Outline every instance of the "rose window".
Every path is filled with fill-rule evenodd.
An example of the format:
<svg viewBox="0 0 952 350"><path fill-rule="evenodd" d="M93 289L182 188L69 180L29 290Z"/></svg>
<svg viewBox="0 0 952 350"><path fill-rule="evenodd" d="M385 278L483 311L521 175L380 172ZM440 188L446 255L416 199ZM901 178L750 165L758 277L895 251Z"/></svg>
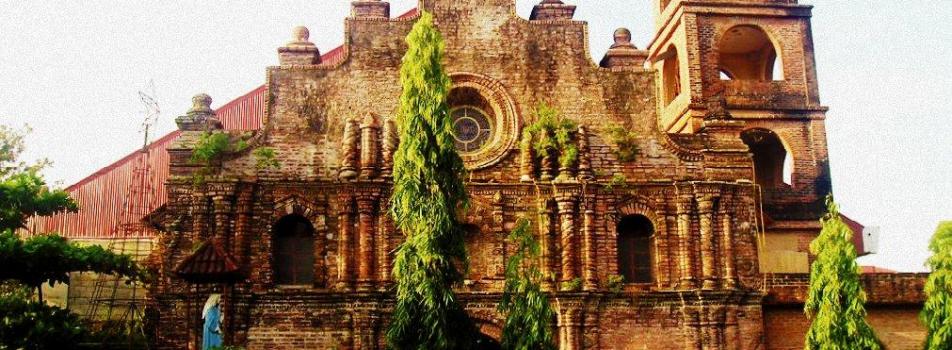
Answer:
<svg viewBox="0 0 952 350"><path fill-rule="evenodd" d="M455 136L457 150L463 153L471 153L479 150L492 138L492 123L486 113L474 107L466 106L456 108L451 111L451 115L454 123Z"/></svg>

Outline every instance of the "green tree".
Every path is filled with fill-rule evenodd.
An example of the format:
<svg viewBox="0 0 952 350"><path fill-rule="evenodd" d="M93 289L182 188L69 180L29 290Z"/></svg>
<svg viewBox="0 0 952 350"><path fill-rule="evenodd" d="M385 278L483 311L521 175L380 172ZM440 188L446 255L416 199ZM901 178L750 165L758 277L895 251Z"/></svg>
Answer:
<svg viewBox="0 0 952 350"><path fill-rule="evenodd" d="M810 245L810 252L817 256L811 267L810 284L805 307L806 314L813 320L807 333L805 343L805 349L881 349L880 343L871 327L867 322L865 309L866 295L860 283L860 270L856 260L857 254L852 241L853 233L840 217L838 206L831 195L826 198L828 212L821 221L822 227L820 234Z"/></svg>
<svg viewBox="0 0 952 350"><path fill-rule="evenodd" d="M16 231L23 228L29 217L49 215L61 212L77 211L78 207L65 191L50 189L39 172L45 165L45 161L30 165L18 160L23 148L23 132L0 126L0 267L0 279L4 286L0 302L0 349L72 349L90 334L82 327L77 316L59 308L46 305L42 300L41 284L68 283L68 273L78 271L91 271L105 273L115 273L132 279L141 277L141 273L131 257L112 253L98 246L80 247L69 243L63 238L55 234L36 234L25 240L17 235ZM23 285L36 289L39 301L33 301Z"/></svg>
<svg viewBox="0 0 952 350"><path fill-rule="evenodd" d="M941 222L931 241L929 247L933 254L926 263L932 271L929 276L925 286L926 300L920 316L928 331L925 346L925 350L952 349L952 221Z"/></svg>
<svg viewBox="0 0 952 350"><path fill-rule="evenodd" d="M507 239L510 246L515 247L513 255L508 258L506 265L506 281L502 298L498 311L506 316L501 338L502 348L508 350L554 350L552 324L555 314L551 307L547 296L541 289L542 274L538 266L540 255L540 246L534 235L529 230L529 221L521 218Z"/></svg>
<svg viewBox="0 0 952 350"><path fill-rule="evenodd" d="M466 208L468 200L462 179L465 173L463 162L455 148L453 125L448 112L447 98L451 82L442 65L444 44L441 35L434 26L431 14L424 12L407 37L408 51L404 57L401 72L402 93L398 115L398 125L401 141L394 158L394 186L391 201L391 214L397 227L403 232L405 239L396 252L393 273L396 284L396 300L391 323L387 335L389 347L395 349L420 349L435 350L471 348L475 341L475 327L457 300L452 288L463 279L455 264L466 265L467 261L462 232L456 212Z"/></svg>

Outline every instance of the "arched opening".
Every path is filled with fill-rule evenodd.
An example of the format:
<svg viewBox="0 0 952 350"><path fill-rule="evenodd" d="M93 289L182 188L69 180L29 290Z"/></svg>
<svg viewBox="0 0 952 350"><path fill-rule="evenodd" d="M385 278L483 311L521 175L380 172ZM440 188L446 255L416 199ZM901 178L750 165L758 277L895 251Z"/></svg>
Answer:
<svg viewBox="0 0 952 350"><path fill-rule="evenodd" d="M662 71L663 85L662 83L663 91L662 90L665 105L669 104L681 94L681 77L679 57L676 49L672 46L660 57L663 61Z"/></svg>
<svg viewBox="0 0 952 350"><path fill-rule="evenodd" d="M792 185L793 165L792 155L787 150L778 135L772 131L765 129L751 129L742 133L741 137L745 144L749 147L753 157L756 183L766 188L774 188L783 184Z"/></svg>
<svg viewBox="0 0 952 350"><path fill-rule="evenodd" d="M493 269L492 262L494 258L493 249L494 242L492 235L483 234L479 226L471 224L463 225L465 244L469 261L469 268L465 275L468 280L478 281L487 278L493 277Z"/></svg>
<svg viewBox="0 0 952 350"><path fill-rule="evenodd" d="M749 80L760 81L783 80L784 78L781 60L773 43L765 32L759 27L748 25L741 25L729 29L724 35L717 47L719 58L719 71L727 72L726 76L730 79L724 79L724 75L720 76L722 80Z"/></svg>
<svg viewBox="0 0 952 350"><path fill-rule="evenodd" d="M647 217L640 215L630 215L622 218L617 225L618 241L618 267L619 273L627 283L649 283L653 282L651 251L651 240L654 233L653 223Z"/></svg>
<svg viewBox="0 0 952 350"><path fill-rule="evenodd" d="M299 215L289 215L282 218L273 226L273 245L274 279L276 284L283 285L310 285L314 283L315 277L315 256L314 252L315 240L315 231L310 221Z"/></svg>

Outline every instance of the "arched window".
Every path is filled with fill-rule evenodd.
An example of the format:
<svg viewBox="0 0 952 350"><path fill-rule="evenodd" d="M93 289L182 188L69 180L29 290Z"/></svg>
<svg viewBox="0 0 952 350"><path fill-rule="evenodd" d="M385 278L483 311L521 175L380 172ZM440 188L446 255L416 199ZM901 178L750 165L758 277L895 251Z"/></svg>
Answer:
<svg viewBox="0 0 952 350"><path fill-rule="evenodd" d="M626 283L651 283L653 279L652 274L651 241L654 231L653 225L649 219L640 215L629 215L621 219L617 226L618 240L618 264L619 274L623 276Z"/></svg>
<svg viewBox="0 0 952 350"><path fill-rule="evenodd" d="M661 59L663 60L662 75L663 81L663 97L666 105L670 103L681 94L681 77L679 57L676 49L672 46L668 51L661 55Z"/></svg>
<svg viewBox="0 0 952 350"><path fill-rule="evenodd" d="M299 215L288 215L279 220L273 227L273 245L274 279L278 285L309 285L314 283L315 277L315 256L314 251L315 231L311 223L305 218Z"/></svg>
<svg viewBox="0 0 952 350"><path fill-rule="evenodd" d="M719 58L719 71L726 72L729 79L724 79L725 74L721 75L722 80L751 80L760 81L783 80L783 71L781 61L776 48L766 33L759 27L748 25L741 25L729 29L724 35L717 47Z"/></svg>
<svg viewBox="0 0 952 350"><path fill-rule="evenodd" d="M766 188L774 188L783 184L792 185L793 164L791 155L786 149L778 135L772 131L765 129L752 129L746 131L741 134L741 138L750 149L753 156L756 183Z"/></svg>

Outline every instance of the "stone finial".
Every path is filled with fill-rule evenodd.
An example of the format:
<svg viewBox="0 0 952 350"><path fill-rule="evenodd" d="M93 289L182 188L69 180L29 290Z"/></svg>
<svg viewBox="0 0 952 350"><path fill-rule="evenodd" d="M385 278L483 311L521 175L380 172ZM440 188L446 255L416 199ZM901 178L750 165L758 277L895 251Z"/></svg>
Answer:
<svg viewBox="0 0 952 350"><path fill-rule="evenodd" d="M390 5L387 1L375 0L359 0L352 2L352 11L351 16L354 18L390 18Z"/></svg>
<svg viewBox="0 0 952 350"><path fill-rule="evenodd" d="M542 0L539 4L535 5L531 13L530 20L572 20L577 6L566 4L560 0Z"/></svg>
<svg viewBox="0 0 952 350"><path fill-rule="evenodd" d="M620 28L615 31L613 35L614 39L614 43L611 48L625 47L629 47L636 48L631 42L632 38L632 34L630 30L626 28Z"/></svg>
<svg viewBox="0 0 952 350"><path fill-rule="evenodd" d="M321 60L320 52L316 45L309 41L310 34L308 28L299 25L292 30L292 40L282 47L278 49L280 65L312 65L319 64Z"/></svg>
<svg viewBox="0 0 952 350"><path fill-rule="evenodd" d="M614 42L610 47L600 65L605 68L627 69L638 68L643 68L648 56L648 52L644 50L639 50L632 42L632 33L626 28L619 28L613 33Z"/></svg>
<svg viewBox="0 0 952 350"><path fill-rule="evenodd" d="M202 93L195 95L192 99L192 106L186 114L176 118L176 122L180 130L187 131L203 131L211 129L222 129L221 122L216 118L214 110L211 108L212 98L206 94Z"/></svg>

